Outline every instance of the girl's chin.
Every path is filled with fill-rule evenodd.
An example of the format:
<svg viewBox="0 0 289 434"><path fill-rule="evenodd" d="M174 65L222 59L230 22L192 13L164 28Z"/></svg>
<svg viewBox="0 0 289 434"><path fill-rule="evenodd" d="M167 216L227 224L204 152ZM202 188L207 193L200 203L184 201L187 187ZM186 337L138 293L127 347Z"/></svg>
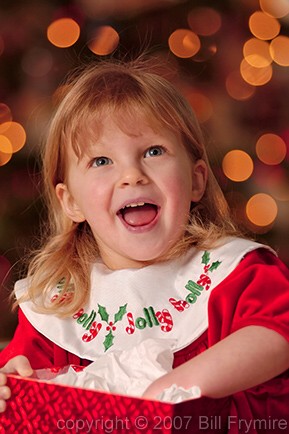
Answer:
<svg viewBox="0 0 289 434"><path fill-rule="evenodd" d="M139 253L134 255L130 252L129 256L124 254L113 257L110 255L101 255L104 262L108 268L116 270L118 269L141 268L163 260L168 257L163 252L155 255L149 254L141 254Z"/></svg>
<svg viewBox="0 0 289 434"><path fill-rule="evenodd" d="M176 242L171 242L156 244L157 239L152 237L149 241L147 237L131 243L127 238L126 244L122 238L118 245L100 248L100 254L103 261L109 268L114 269L137 268L141 268L156 262L161 262L170 259L176 255L174 254Z"/></svg>
<svg viewBox="0 0 289 434"><path fill-rule="evenodd" d="M140 268L157 262L161 262L170 258L170 254L169 254L171 249L167 249L162 251L154 252L150 252L150 254L144 253L142 254L140 253L133 255L132 252L125 258L123 258L125 263L129 264L127 265L129 266L123 268Z"/></svg>

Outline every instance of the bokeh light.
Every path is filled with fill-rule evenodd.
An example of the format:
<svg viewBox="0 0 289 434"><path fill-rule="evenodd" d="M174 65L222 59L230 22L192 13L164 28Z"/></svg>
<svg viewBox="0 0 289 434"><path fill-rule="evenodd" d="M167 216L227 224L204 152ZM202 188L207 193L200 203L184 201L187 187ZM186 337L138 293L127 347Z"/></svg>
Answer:
<svg viewBox="0 0 289 434"><path fill-rule="evenodd" d="M32 77L43 77L51 71L53 64L53 59L52 55L50 51L46 49L33 47L25 53L25 55L22 60L22 68L24 72Z"/></svg>
<svg viewBox="0 0 289 434"><path fill-rule="evenodd" d="M119 35L117 31L113 27L109 26L99 26L94 33L93 37L88 44L89 49L95 54L100 55L107 55L112 53L117 47L119 43Z"/></svg>
<svg viewBox="0 0 289 434"><path fill-rule="evenodd" d="M22 125L17 122L12 121L10 122L6 122L0 125L0 134L6 137L10 142L12 147L12 151L13 153L17 152L21 149L22 149L25 144L26 140L26 134L25 130Z"/></svg>
<svg viewBox="0 0 289 434"><path fill-rule="evenodd" d="M12 153L8 153L2 152L0 149L0 166L4 166L6 164L10 161L12 157Z"/></svg>
<svg viewBox="0 0 289 434"><path fill-rule="evenodd" d="M256 163L254 174L254 180L255 184L265 192L269 193L272 196L279 201L289 201L289 175L284 167L280 165L270 165L258 164Z"/></svg>
<svg viewBox="0 0 289 434"><path fill-rule="evenodd" d="M249 21L249 27L252 34L256 37L262 40L271 40L279 34L281 26L279 22L276 18L272 17L261 11L256 11L250 16Z"/></svg>
<svg viewBox="0 0 289 434"><path fill-rule="evenodd" d="M237 100L242 101L250 99L254 94L256 90L256 87L251 85L243 80L239 70L235 71L233 71L227 76L225 84L226 84L226 89L229 95L233 98Z"/></svg>
<svg viewBox="0 0 289 434"><path fill-rule="evenodd" d="M259 137L256 143L256 153L259 159L264 163L270 165L274 165L279 164L285 159L287 151L286 143L284 141L281 137L275 134L270 133L266 133Z"/></svg>
<svg viewBox="0 0 289 434"><path fill-rule="evenodd" d="M57 47L62 48L66 48L72 46L79 39L80 33L80 28L77 22L70 18L62 18L52 22L47 29L47 37L50 42Z"/></svg>
<svg viewBox="0 0 289 434"><path fill-rule="evenodd" d="M243 49L243 53L244 57L249 64L255 67L260 68L266 67L272 63L272 58L270 54L270 46L268 42L255 38L251 38L244 43Z"/></svg>
<svg viewBox="0 0 289 434"><path fill-rule="evenodd" d="M200 50L201 44L199 37L195 33L188 29L176 29L170 36L168 40L168 44L171 51L178 57L183 58L187 58L192 57Z"/></svg>
<svg viewBox="0 0 289 434"><path fill-rule="evenodd" d="M5 123L3 122L8 122L12 120L12 114L10 109L8 105L4 103L0 103L0 124Z"/></svg>
<svg viewBox="0 0 289 434"><path fill-rule="evenodd" d="M209 36L215 34L221 27L222 22L221 17L219 12L212 8L208 7L198 7L190 11L188 15L188 23L192 31L199 35L204 36Z"/></svg>
<svg viewBox="0 0 289 434"><path fill-rule="evenodd" d="M285 36L278 36L271 41L270 46L270 52L273 59L276 63L282 66L289 66L289 37Z"/></svg>
<svg viewBox="0 0 289 434"><path fill-rule="evenodd" d="M276 177L273 177L270 181L270 189L272 193L272 194L277 200L282 202L282 201L286 202L289 201L289 181L288 177L284 176L282 180Z"/></svg>
<svg viewBox="0 0 289 434"><path fill-rule="evenodd" d="M212 115L213 113L213 107L211 102L209 98L203 94L199 92L193 92L195 91L188 93L186 96L194 111L199 122L202 123L206 122Z"/></svg>
<svg viewBox="0 0 289 434"><path fill-rule="evenodd" d="M217 45L209 39L203 39L199 51L193 56L192 60L195 62L205 62L209 60L213 56L217 53Z"/></svg>
<svg viewBox="0 0 289 434"><path fill-rule="evenodd" d="M273 197L267 194L263 193L258 193L249 199L246 205L246 213L247 217L254 225L259 226L267 226L272 224L276 218L278 213L278 207L276 202Z"/></svg>
<svg viewBox="0 0 289 434"><path fill-rule="evenodd" d="M232 150L227 153L223 159L222 164L222 168L224 173L226 177L233 181L237 182L241 182L247 180L251 175L253 171L254 167L253 161L251 157L245 151L239 150Z"/></svg>
<svg viewBox="0 0 289 434"><path fill-rule="evenodd" d="M260 6L263 11L268 14L274 17L279 18L285 17L289 12L289 1L287 0L259 0Z"/></svg>
<svg viewBox="0 0 289 434"><path fill-rule="evenodd" d="M5 154L12 154L13 152L12 144L11 143L9 139L5 136L0 134L0 151Z"/></svg>
<svg viewBox="0 0 289 434"><path fill-rule="evenodd" d="M271 64L265 67L255 67L248 63L246 59L243 59L240 66L240 72L243 79L248 83L254 86L261 86L266 84L271 80L273 73L272 66Z"/></svg>

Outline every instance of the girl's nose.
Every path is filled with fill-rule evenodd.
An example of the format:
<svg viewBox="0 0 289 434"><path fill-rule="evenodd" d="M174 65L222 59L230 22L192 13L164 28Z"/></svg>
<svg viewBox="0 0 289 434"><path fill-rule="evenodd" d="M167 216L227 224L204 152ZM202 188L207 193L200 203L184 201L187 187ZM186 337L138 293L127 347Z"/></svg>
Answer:
<svg viewBox="0 0 289 434"><path fill-rule="evenodd" d="M148 184L149 180L146 174L139 167L135 166L131 165L133 166L128 167L122 171L119 181L119 187L130 186L143 185Z"/></svg>

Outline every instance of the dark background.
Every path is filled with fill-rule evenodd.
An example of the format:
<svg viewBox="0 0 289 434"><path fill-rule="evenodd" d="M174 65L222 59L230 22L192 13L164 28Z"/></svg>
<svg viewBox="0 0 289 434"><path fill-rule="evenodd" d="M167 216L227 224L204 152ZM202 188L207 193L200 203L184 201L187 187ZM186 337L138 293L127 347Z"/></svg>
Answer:
<svg viewBox="0 0 289 434"><path fill-rule="evenodd" d="M38 157L39 147L44 137L58 87L70 69L97 57L89 48L89 42L98 28L104 25L112 26L119 34L119 43L114 52L115 57L134 57L144 49L148 49L167 64L167 73L191 102L197 113L208 141L208 149L214 171L235 213L242 224L255 233L258 240L269 243L275 248L284 262L289 265L289 183L288 156L278 165L268 166L259 161L256 155L255 144L258 137L267 132L280 135L289 146L289 67L273 64L273 78L263 86L257 86L250 99L238 100L231 97L226 90L226 78L240 66L244 42L252 36L248 24L250 15L261 8L258 0L183 1L173 0L69 0L65 1L41 0L1 0L0 11L0 121L1 125L1 103L10 108L13 120L24 126L27 136L25 146L13 156L7 164L0 166L0 280L2 284L0 291L0 340L7 341L12 336L16 321L15 314L11 314L8 298L15 280L25 273L25 258L33 246L37 245L40 222L46 215L42 207ZM200 6L212 7L220 16L222 25L218 32L210 36L200 36L203 49L202 53L182 60L169 50L168 39L172 32L180 28L189 29L188 18ZM246 201L255 193L266 193L273 197L278 207L278 215L273 223L264 227L256 226L246 218L245 207ZM230 149L242 149L250 155L254 163L254 170L250 178L243 182L232 182L222 173L222 159ZM70 48L58 48L47 40L47 28L52 21L63 17L71 17L79 24L81 31L78 41ZM289 36L289 15L279 19L281 27L280 34ZM200 93L204 100L197 98ZM282 194L273 195L280 190Z"/></svg>

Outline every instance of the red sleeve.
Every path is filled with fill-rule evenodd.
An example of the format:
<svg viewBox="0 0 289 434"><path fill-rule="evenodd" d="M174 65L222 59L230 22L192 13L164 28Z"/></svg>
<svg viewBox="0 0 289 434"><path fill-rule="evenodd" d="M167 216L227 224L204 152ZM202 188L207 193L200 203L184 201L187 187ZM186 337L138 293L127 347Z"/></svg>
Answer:
<svg viewBox="0 0 289 434"><path fill-rule="evenodd" d="M11 341L5 349L0 354L0 367L2 367L12 358L18 355L23 355L27 357L33 369L39 369L53 367L60 367L72 364L77 365L86 366L92 362L90 361L79 357L65 350L51 341L35 329L28 320L21 309L18 310L18 325ZM49 316L47 316L47 320L49 321Z"/></svg>
<svg viewBox="0 0 289 434"><path fill-rule="evenodd" d="M259 249L248 254L228 277L214 289L211 295L208 308L209 320L208 338L210 346L237 330L246 326L254 325L263 326L274 330L282 335L289 341L289 271L285 264L272 253L264 249Z"/></svg>
<svg viewBox="0 0 289 434"><path fill-rule="evenodd" d="M53 365L53 355L54 351L53 347L53 343L35 329L26 318L21 309L19 309L18 316L18 324L14 336L8 345L0 354L0 367L4 366L10 359L18 355L25 355L29 360L33 369L37 369L45 367L49 367Z"/></svg>

